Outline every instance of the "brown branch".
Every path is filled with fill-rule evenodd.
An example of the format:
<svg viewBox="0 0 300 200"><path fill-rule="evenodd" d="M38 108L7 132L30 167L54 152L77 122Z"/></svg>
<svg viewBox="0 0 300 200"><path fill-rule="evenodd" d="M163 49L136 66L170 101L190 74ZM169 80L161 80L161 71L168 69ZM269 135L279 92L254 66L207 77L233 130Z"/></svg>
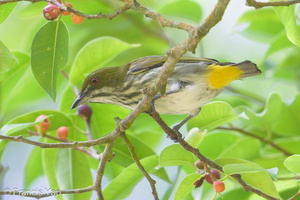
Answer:
<svg viewBox="0 0 300 200"><path fill-rule="evenodd" d="M98 167L97 172L96 179L94 184L94 188L97 193L98 198L99 200L103 200L104 198L102 192L102 181L104 174L104 170L107 162L111 160L113 156L112 150L113 146L113 143L109 143L111 144L107 144L104 151L102 155L102 157ZM119 133L121 133L120 131Z"/></svg>
<svg viewBox="0 0 300 200"><path fill-rule="evenodd" d="M225 130L230 130L239 132L249 136L257 139L269 145L283 153L284 155L289 156L290 156L294 154L290 153L286 150L278 145L274 143L270 140L266 138L262 137L250 132L244 130L236 127L232 127L228 128L224 127L218 127L218 129Z"/></svg>
<svg viewBox="0 0 300 200"><path fill-rule="evenodd" d="M295 4L300 3L300 0L293 0L279 1L275 1L261 2L254 0L246 0L246 5L248 6L255 7L253 8L257 9L265 7L270 7L285 6L289 6Z"/></svg>
<svg viewBox="0 0 300 200"><path fill-rule="evenodd" d="M294 200L296 197L300 195L300 192L297 192L297 193L288 199L289 200Z"/></svg>
<svg viewBox="0 0 300 200"><path fill-rule="evenodd" d="M73 142L53 143L47 143L39 142L27 139L22 136L10 136L0 135L0 139L6 140L8 141L19 142L28 144L42 148L68 148L85 147L89 147L97 145L105 144L110 143L115 140L118 136L118 135L112 133L101 138L90 141L83 141L85 142L77 141Z"/></svg>
<svg viewBox="0 0 300 200"><path fill-rule="evenodd" d="M0 191L0 195L11 195L27 197L32 197L38 199L56 195L69 194L75 194L89 192L95 189L94 188L93 186L92 186L88 186L90 187L82 188L67 190L54 190L50 192L42 193L38 192L40 191L29 190L31 189L25 190L21 189L19 190L15 188L11 189L7 188L6 187L4 191Z"/></svg>
<svg viewBox="0 0 300 200"><path fill-rule="evenodd" d="M190 152L194 154L198 159L207 164L211 167L223 172L222 167L213 161L207 158L203 155L200 153L198 149L191 146L182 138L181 134L178 134L165 123L161 118L159 114L155 111L149 114L171 138L175 138L177 135L177 142L185 149ZM239 184L243 187L245 191L250 191L270 200L279 200L279 199L269 195L258 189L249 185L245 182L244 182L239 174L234 174L230 176L232 177L239 182Z"/></svg>
<svg viewBox="0 0 300 200"><path fill-rule="evenodd" d="M153 194L155 200L158 200L158 194L155 186L156 182L156 181L151 178L151 177L144 168L140 162L134 150L134 148L130 141L129 140L125 133L124 133L120 135L123 140L127 146L130 152L132 157L139 169L141 171L148 181L152 190L152 194Z"/></svg>

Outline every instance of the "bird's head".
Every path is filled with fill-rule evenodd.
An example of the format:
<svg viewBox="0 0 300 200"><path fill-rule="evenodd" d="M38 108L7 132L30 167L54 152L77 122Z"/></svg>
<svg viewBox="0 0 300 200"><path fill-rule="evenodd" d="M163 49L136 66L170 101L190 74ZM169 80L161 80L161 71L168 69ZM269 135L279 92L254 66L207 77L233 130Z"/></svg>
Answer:
<svg viewBox="0 0 300 200"><path fill-rule="evenodd" d="M111 67L109 68L102 68L97 70L88 75L84 81L80 92L73 104L71 108L72 109L73 109L82 104L84 104L90 102L106 103L104 99L110 97L113 91L122 83L125 74L127 73L120 67Z"/></svg>

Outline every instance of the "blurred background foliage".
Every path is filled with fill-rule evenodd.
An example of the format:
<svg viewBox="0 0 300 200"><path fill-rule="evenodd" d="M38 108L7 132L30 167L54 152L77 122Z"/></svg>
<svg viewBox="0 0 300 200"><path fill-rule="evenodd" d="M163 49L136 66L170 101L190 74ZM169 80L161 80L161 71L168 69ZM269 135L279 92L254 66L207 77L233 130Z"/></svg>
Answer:
<svg viewBox="0 0 300 200"><path fill-rule="evenodd" d="M260 180L261 174L250 174L240 170L249 184L261 183L266 184L267 188L259 188L268 193L286 200L299 190L295 176L300 175L283 164L285 159L292 154L299 154L300 95L299 97L300 73L299 10L297 6L255 9L246 7L244 1L233 0L225 13L224 18L198 45L196 55L188 54L193 56L214 58L223 61L239 62L248 59L256 63L263 72L260 76L234 82L219 96L203 109L200 115L181 130L184 135L194 127L204 128L208 130L199 146L200 152L209 158L225 165L231 163L249 162L258 164L265 169L277 168L278 179ZM85 76L90 72L100 67L121 65L139 57L153 55L163 55L170 48L184 41L188 34L180 30L160 27L159 23L130 10L111 20L102 19L86 20L81 24L73 24L69 16L62 16L61 20L66 28L69 37L67 63L63 70L71 77L69 82L62 73L57 73L56 96L55 103L38 83L33 74L31 66L32 44L38 30L48 22L42 17L42 10L48 3L42 2L33 4L26 2L5 4L0 6L0 51L8 54L0 58L0 120L1 134L29 136L28 129L33 129L32 123L39 114L49 115L51 122L49 134L54 136L57 128L63 125L70 128L70 141L87 140L82 132L86 128L84 122L76 114L76 110L69 110L75 98L73 87L80 87ZM91 185L95 169L98 165L98 161L78 151L34 148L27 145L19 174L20 179L11 182L10 169L2 171L2 188L17 186L23 188L38 186L41 182L51 188L70 189ZM173 199L179 186L183 187L192 182L180 183L185 176L197 172L193 166L195 158L188 159L182 151L174 149L168 153L167 149L172 144L154 121L143 113L126 133L132 142L139 157L157 178L159 194L162 199ZM142 178L141 174L133 174L128 169L133 163L126 145L119 139L114 146L115 157L106 168L106 181L104 193L108 199L138 199L142 195L138 188L149 187L142 182L141 186L135 187ZM140 0L141 4L171 20L176 20L194 25L200 24L213 7L216 1L176 0L161 1L155 0ZM93 113L92 120L92 137L98 138L112 131L115 126L114 117L125 118L131 111L112 105L92 104ZM84 2L77 0L69 0L73 7L89 14L111 13L120 8L122 2L103 0L92 0ZM223 195L224 199L263 199L256 195L244 192L234 181L226 179L227 190ZM16 154L22 154L23 145L1 141L0 145L3 165L10 168L10 160L15 158ZM206 183L201 187L186 195L186 199L211 199L214 193L211 185ZM90 199L92 194L88 193L69 197L58 195L57 199ZM173 125L185 116L163 116L168 124ZM254 136L265 139L283 148L288 154L282 153ZM252 133L254 137L235 130L219 129L218 126L233 127ZM183 159L176 162L170 157L173 151ZM31 139L49 142L53 141L31 136ZM119 177L120 173L128 178L127 182ZM104 149L100 146L96 146L98 152ZM163 168L157 169L158 160ZM153 199L149 192L146 199ZM292 180L279 180L288 177ZM17 125L12 128L7 125Z"/></svg>

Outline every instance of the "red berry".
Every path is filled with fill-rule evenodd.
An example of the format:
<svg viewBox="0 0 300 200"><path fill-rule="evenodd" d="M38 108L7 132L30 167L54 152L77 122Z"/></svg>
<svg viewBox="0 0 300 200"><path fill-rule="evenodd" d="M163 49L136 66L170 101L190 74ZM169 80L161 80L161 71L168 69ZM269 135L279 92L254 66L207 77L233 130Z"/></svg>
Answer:
<svg viewBox="0 0 300 200"><path fill-rule="evenodd" d="M92 110L90 106L86 105L80 105L78 108L77 112L80 117L85 120L89 120L92 114Z"/></svg>
<svg viewBox="0 0 300 200"><path fill-rule="evenodd" d="M78 24L82 23L84 21L84 17L77 15L73 13L72 14L72 19L73 23Z"/></svg>
<svg viewBox="0 0 300 200"><path fill-rule="evenodd" d="M72 8L72 4L68 2L66 2L65 5ZM70 14L70 12L66 11L65 11L61 14L65 15L65 16Z"/></svg>
<svg viewBox="0 0 300 200"><path fill-rule="evenodd" d="M203 162L199 160L197 160L194 164L194 166L198 169L199 169L203 170L204 168Z"/></svg>
<svg viewBox="0 0 300 200"><path fill-rule="evenodd" d="M214 181L213 183L215 191L218 192L223 192L225 189L225 184L221 181Z"/></svg>
<svg viewBox="0 0 300 200"><path fill-rule="evenodd" d="M39 124L35 124L34 126L36 130L40 133L46 133L47 131L50 127L50 120L47 118L46 117L48 116L44 115L41 115L37 117L35 121L36 122L42 120ZM44 117L45 119L43 119Z"/></svg>
<svg viewBox="0 0 300 200"><path fill-rule="evenodd" d="M69 132L67 127L63 126L59 128L58 127L57 134L58 138L65 139L68 137L68 132Z"/></svg>
<svg viewBox="0 0 300 200"><path fill-rule="evenodd" d="M220 173L216 170L212 169L211 171L210 169L211 174L216 178L214 179L220 179ZM213 180L209 173L206 173L205 178L208 183L213 184Z"/></svg>
<svg viewBox="0 0 300 200"><path fill-rule="evenodd" d="M53 5L46 5L48 6L44 7L43 12L44 17L48 20L54 20L58 17L60 13L60 9L57 6Z"/></svg>
<svg viewBox="0 0 300 200"><path fill-rule="evenodd" d="M195 181L194 184L195 188L196 188L200 187L203 183L204 177L201 177L201 178Z"/></svg>

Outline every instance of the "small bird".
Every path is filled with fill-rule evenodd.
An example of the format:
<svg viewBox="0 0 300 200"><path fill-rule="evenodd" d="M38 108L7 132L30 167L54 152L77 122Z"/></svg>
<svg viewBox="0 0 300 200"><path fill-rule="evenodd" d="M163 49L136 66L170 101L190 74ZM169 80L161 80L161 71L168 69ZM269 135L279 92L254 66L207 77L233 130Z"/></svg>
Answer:
<svg viewBox="0 0 300 200"><path fill-rule="evenodd" d="M163 97L160 95L154 96L153 105L157 112L161 114L189 114L189 116L173 128L177 130L189 120L200 112L201 106L207 103L223 91L224 87L231 83L232 81L247 77L254 76L262 73L253 62L247 60L239 63L224 62L223 63L213 59L188 57L182 57L176 65L167 82L166 93ZM101 68L89 74L83 83L82 88L77 98L72 105L72 109L81 104L91 102L117 105L133 110L143 97L141 91L149 86L154 82L164 63L167 59L167 56L149 56L134 60L124 65L116 67Z"/></svg>

